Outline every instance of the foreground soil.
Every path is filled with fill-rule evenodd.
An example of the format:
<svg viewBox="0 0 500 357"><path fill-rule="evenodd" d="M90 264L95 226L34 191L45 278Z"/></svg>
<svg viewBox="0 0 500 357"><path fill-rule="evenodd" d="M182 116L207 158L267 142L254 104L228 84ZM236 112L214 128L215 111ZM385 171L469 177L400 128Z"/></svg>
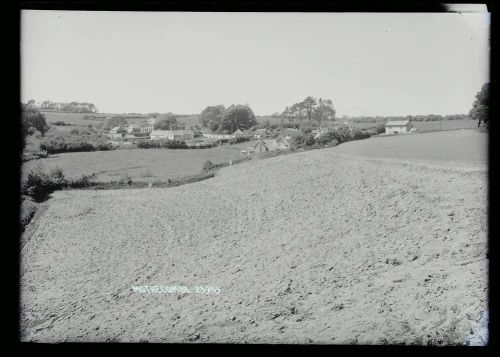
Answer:
<svg viewBox="0 0 500 357"><path fill-rule="evenodd" d="M156 188L129 190L56 192L21 253L21 328L23 341L59 342L64 341L302 343L406 343L461 344L487 307L487 171L476 167L447 167L374 159L341 157L331 148L254 161L222 169L216 177L205 181L167 189ZM187 286L191 293L138 293L131 288L140 285ZM195 294L193 287L201 285L219 287L220 294Z"/></svg>

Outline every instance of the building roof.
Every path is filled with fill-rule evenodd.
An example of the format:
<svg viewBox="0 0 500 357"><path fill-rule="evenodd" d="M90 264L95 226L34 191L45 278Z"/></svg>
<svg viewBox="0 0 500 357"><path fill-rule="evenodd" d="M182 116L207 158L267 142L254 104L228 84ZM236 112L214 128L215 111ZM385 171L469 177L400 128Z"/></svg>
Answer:
<svg viewBox="0 0 500 357"><path fill-rule="evenodd" d="M239 135L244 133L239 129L237 129L233 134Z"/></svg>
<svg viewBox="0 0 500 357"><path fill-rule="evenodd" d="M388 121L386 124L386 126L404 126L408 125L409 121L410 120L400 120L396 121Z"/></svg>
<svg viewBox="0 0 500 357"><path fill-rule="evenodd" d="M153 130L151 133L151 135L172 135L173 133L173 131L171 130Z"/></svg>

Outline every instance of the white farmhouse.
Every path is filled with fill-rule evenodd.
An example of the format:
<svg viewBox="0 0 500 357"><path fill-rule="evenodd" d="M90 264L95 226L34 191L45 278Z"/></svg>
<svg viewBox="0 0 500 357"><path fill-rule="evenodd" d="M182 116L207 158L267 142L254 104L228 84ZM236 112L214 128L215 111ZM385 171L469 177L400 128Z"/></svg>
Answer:
<svg viewBox="0 0 500 357"><path fill-rule="evenodd" d="M407 133L410 131L411 125L409 120L401 120L399 121L389 121L386 123L385 130L385 134Z"/></svg>
<svg viewBox="0 0 500 357"><path fill-rule="evenodd" d="M194 133L190 130L153 130L150 135L150 138L153 140L167 139L168 140L189 140L193 139L194 135Z"/></svg>

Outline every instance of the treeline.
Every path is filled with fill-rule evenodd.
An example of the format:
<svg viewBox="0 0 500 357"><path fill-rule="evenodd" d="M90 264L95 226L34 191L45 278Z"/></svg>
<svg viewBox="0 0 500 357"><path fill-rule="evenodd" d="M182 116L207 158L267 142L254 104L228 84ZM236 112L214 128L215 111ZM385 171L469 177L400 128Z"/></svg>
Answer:
<svg viewBox="0 0 500 357"><path fill-rule="evenodd" d="M39 104L32 100L27 103L35 106L40 110L50 110L66 112L77 113L97 113L98 111L97 107L93 103L83 102L77 102L75 101L67 103L59 102L54 102L47 100Z"/></svg>

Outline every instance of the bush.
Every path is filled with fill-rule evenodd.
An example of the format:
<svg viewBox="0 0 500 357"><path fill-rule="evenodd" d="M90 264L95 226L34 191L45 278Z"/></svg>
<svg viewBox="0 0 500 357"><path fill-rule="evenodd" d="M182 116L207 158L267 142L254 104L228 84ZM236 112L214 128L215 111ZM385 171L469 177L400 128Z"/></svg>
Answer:
<svg viewBox="0 0 500 357"><path fill-rule="evenodd" d="M365 139L370 137L370 134L366 132L359 130L354 130L352 136L353 139L356 140Z"/></svg>
<svg viewBox="0 0 500 357"><path fill-rule="evenodd" d="M310 134L306 137L304 144L307 146L311 146L315 144L315 140L314 135Z"/></svg>
<svg viewBox="0 0 500 357"><path fill-rule="evenodd" d="M214 167L213 163L209 160L208 160L203 164L202 171L204 172L208 171L214 168Z"/></svg>
<svg viewBox="0 0 500 357"><path fill-rule="evenodd" d="M25 180L22 185L22 194L32 197L36 201L41 201L49 194L56 190L63 189L68 187L75 188L89 187L93 182L94 175L89 175L91 176L84 175L76 179L66 179L63 172L59 167L46 172L42 167L38 167L29 172Z"/></svg>
<svg viewBox="0 0 500 357"><path fill-rule="evenodd" d="M37 205L36 204L31 197L27 196L22 196L21 208L21 212L20 223L22 228L24 229L25 227L31 220L35 214L37 209Z"/></svg>
<svg viewBox="0 0 500 357"><path fill-rule="evenodd" d="M385 133L385 125L386 124L382 123L378 125L377 124L376 130L375 128L377 134L380 134Z"/></svg>

